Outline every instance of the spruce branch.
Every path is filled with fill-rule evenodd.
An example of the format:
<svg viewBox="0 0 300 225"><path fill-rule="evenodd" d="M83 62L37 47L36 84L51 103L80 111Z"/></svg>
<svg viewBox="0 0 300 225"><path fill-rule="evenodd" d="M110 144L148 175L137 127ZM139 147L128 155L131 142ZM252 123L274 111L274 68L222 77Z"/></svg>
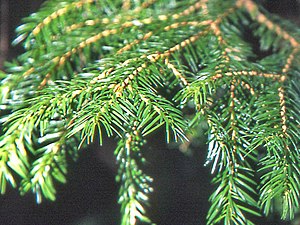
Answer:
<svg viewBox="0 0 300 225"><path fill-rule="evenodd" d="M125 136L119 142L117 147L115 151L116 158L119 165L119 170L117 180L122 183L119 193L120 197L119 200L119 204L121 204L121 210L122 218L121 225L127 225L136 224L137 220L144 222L151 223L151 221L145 214L145 210L143 204L147 203L148 199L149 199L148 194L153 191L150 185L152 178L144 174L140 168L137 162L145 163L145 159L141 156L140 149L144 142L139 133L138 129L137 129L139 125L137 120L133 120L130 124L128 124L130 130L124 134Z"/></svg>
<svg viewBox="0 0 300 225"><path fill-rule="evenodd" d="M117 136L119 141L115 153L119 168L117 179L120 183L119 199L123 225L133 225L141 222L152 223L146 212L150 195L152 178L145 174L142 152L147 138L164 126L167 141L187 141L187 136L198 136L189 132L205 120L208 126L208 153L206 165L211 164L211 173L216 177L211 181L216 188L210 198L211 206L207 216L207 224L253 224L253 218L272 213L273 201L280 198L282 202L282 219L292 219L299 206L299 129L300 125L299 110L299 56L299 29L269 14L257 3L251 0L222 1L218 0L178 1L151 0L135 1L70 0L64 1L48 0L40 11L28 17L17 30L18 36L14 43L23 43L26 52L7 65L7 74L1 74L0 165L0 181L1 193L5 193L7 183L19 188L22 194L32 191L36 194L38 203L44 197L51 200L55 199L55 180L62 183L66 182L67 154L76 155L78 151L98 137L101 145L105 137ZM249 33L260 42L259 51L268 51L268 55L263 57L258 56L252 41L248 39Z"/></svg>

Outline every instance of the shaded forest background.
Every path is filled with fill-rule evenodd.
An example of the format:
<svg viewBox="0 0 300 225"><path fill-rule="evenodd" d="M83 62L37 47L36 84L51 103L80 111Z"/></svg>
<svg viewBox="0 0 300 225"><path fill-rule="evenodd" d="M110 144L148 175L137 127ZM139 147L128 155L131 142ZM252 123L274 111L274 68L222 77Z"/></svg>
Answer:
<svg viewBox="0 0 300 225"><path fill-rule="evenodd" d="M116 167L114 162L113 153L116 142L112 139L108 139L101 148L96 144L80 152L79 160L75 163L70 163L67 185L58 185L57 201L53 202L44 201L41 205L36 205L34 195L20 196L17 190L9 189L6 195L0 197L0 224L11 225L110 225L119 224L119 208L117 204L118 186L115 182ZM182 152L174 148L168 148L165 144L163 133L158 133L147 141L152 144L145 151L145 156L148 160L147 171L154 179L154 192L151 197L151 206L149 213L153 220L159 225L194 225L205 224L205 217L209 206L208 197L212 189L209 183L210 177L209 168L203 166L206 155L206 145L192 146L191 156L187 156ZM23 51L20 46L14 47L9 45L15 36L14 30L21 22L22 18L37 10L44 1L40 0L0 0L0 69L3 69L4 61L11 60ZM268 10L292 21L300 25L300 19L299 0L265 0L264 4ZM257 224L279 225L288 223L280 223L275 215L267 221L260 220Z"/></svg>

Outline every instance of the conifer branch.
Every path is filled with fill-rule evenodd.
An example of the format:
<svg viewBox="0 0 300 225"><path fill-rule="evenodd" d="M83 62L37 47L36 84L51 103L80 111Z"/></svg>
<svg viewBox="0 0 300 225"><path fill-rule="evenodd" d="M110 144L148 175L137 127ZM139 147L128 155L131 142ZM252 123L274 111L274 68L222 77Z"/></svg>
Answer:
<svg viewBox="0 0 300 225"><path fill-rule="evenodd" d="M62 8L59 9L48 16L34 28L32 32L33 35L36 36L40 33L42 28L46 26L54 20L62 16L68 12L70 10L74 8L80 8L85 4L90 4L94 2L94 0L82 0L75 2L71 2Z"/></svg>
<svg viewBox="0 0 300 225"><path fill-rule="evenodd" d="M52 59L49 61L53 64L52 68L55 69L64 65L67 60L72 56L81 50L94 43L99 41L101 39L123 31L123 29L128 28L134 26L139 26L153 23L152 22L154 18L150 17L139 21L138 20L128 21L133 18L131 18L130 16L125 23L119 24L119 21L119 20L112 22L120 25L118 28L111 29L109 30L105 30L97 34L87 38L86 40L82 41L75 47L59 56ZM189 14L199 9L203 6L206 1L200 1L181 12L176 14L172 15L172 18L177 19L184 16ZM105 18L104 19L95 21L89 20L83 23L75 25L70 25L72 26L66 30L70 31L79 28L86 24L91 26L96 24L96 22L100 22L104 24L107 24L111 21ZM192 22L184 22L177 25L172 25L165 28L167 31L171 28L178 28L179 25L196 25ZM51 77L51 70L41 82L39 86L40 88L44 86ZM35 72L35 68L31 67L23 73L23 76L26 77ZM168 16L164 15L158 15L158 19L162 21L167 20ZM205 25L206 23L205 21L198 25ZM41 22L37 27L45 25ZM74 5L78 4L82 5L81 1L77 3ZM145 6L150 5L148 2Z"/></svg>
<svg viewBox="0 0 300 225"><path fill-rule="evenodd" d="M131 0L123 0L122 7L122 9L127 10L129 10L131 7Z"/></svg>
<svg viewBox="0 0 300 225"><path fill-rule="evenodd" d="M83 22L77 24L73 24L67 27L66 28L66 32L70 32L77 29L81 28L84 26L94 26L97 24L119 24L121 19L119 15L111 20L108 18L99 19L91 20L87 20ZM133 11L134 13L138 13L142 10L147 8L154 4L157 1L155 0L149 0L142 3L141 6L137 6ZM131 4L129 0L124 0L122 8L127 8L127 10L131 7L127 5ZM128 21L134 19L134 17L132 16L126 16L126 18Z"/></svg>
<svg viewBox="0 0 300 225"><path fill-rule="evenodd" d="M117 181L121 182L121 187L119 193L120 197L119 200L119 204L121 204L122 221L121 222L122 225L136 225L138 220L144 222L151 223L150 219L145 216L145 211L144 206L140 203L147 202L148 198L148 194L153 191L150 185L152 178L144 174L138 165L136 157L137 158L144 163L145 159L141 158L140 148L143 144L143 141L137 131L138 122L134 120L133 126L129 132L125 134L125 138L120 140L115 152L119 166L120 166Z"/></svg>
<svg viewBox="0 0 300 225"><path fill-rule="evenodd" d="M1 193L5 192L7 183L19 188L22 194L32 191L36 193L38 203L44 197L51 200L55 199L55 180L64 184L67 169L66 154L76 155L77 150L94 141L96 135L102 144L104 136L115 136L119 139L115 154L119 169L117 179L120 183L119 202L121 206L122 225L132 225L140 222L151 223L145 209L148 205L152 179L144 173L145 160L141 154L147 137L164 126L167 141L187 141L187 136L194 140L197 126L205 120L208 125L208 150L207 165L211 163L211 171L215 176L212 182L216 188L210 198L211 206L207 216L207 224L252 224L253 216L270 215L274 199L282 198L282 219L292 219L299 205L300 181L299 158L300 118L298 114L300 101L299 78L299 30L275 19L256 2L249 0L221 0L175 1L154 0L136 1L120 0L107 2L99 0L67 0L63 4L55 0L49 0L38 13L30 16L18 30L18 36L15 43L23 42L26 52L15 62L8 64L7 76L1 74L0 99L1 116L0 121L0 183ZM267 56L260 57L248 37L249 27L253 28L253 34L260 42L260 50L269 52ZM254 178L258 175L261 179L259 183Z"/></svg>
<svg viewBox="0 0 300 225"><path fill-rule="evenodd" d="M260 23L264 25L269 29L275 31L277 35L290 42L291 46L295 48L299 47L299 42L286 31L278 25L267 18L264 14L260 12L259 7L251 0L238 0L237 3L237 7L242 7L246 9L252 17Z"/></svg>
<svg viewBox="0 0 300 225"><path fill-rule="evenodd" d="M279 140L283 150L281 157L267 156L273 161L277 161L278 164L285 164L282 166L276 169L281 172L284 179L281 179L281 182L276 184L283 187L281 189L277 189L270 183L265 182L265 178L263 181L264 186L262 187L263 195L261 197L262 204L267 215L269 208L270 200L279 196L281 196L283 205L282 210L282 218L284 219L288 218L292 219L294 215L294 206L299 206L299 200L295 197L295 193L299 193L300 189L299 187L295 186L295 181L297 182L299 174L298 170L292 164L296 163L294 157L298 157L294 153L294 151L290 149L290 136L288 133L289 128L287 123L288 121L285 90L283 85L284 85L287 79L287 75L291 66L293 60L298 48L295 48L292 52L288 57L284 65L282 70L282 74L279 80L282 85L278 88L278 92L280 108L281 127L281 131L279 135ZM267 172L265 176L269 175L275 179L276 175L271 172ZM264 192L268 189L267 197ZM264 165L264 170L268 166Z"/></svg>

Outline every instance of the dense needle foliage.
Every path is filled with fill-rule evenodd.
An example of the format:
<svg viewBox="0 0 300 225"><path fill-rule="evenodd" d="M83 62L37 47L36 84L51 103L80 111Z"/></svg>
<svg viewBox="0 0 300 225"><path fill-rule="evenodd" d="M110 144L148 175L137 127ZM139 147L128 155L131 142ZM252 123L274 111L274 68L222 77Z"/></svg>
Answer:
<svg viewBox="0 0 300 225"><path fill-rule="evenodd" d="M117 180L120 184L119 201L121 207L122 225L133 225L141 221L152 223L146 212L148 200L153 189L151 185L152 178L143 172L143 165L146 161L141 152L147 147L146 138L157 130L164 128L167 142L174 141L185 142L197 135L199 123L207 123L208 145L207 164L215 178L211 181L215 190L210 197L211 207L207 216L207 224L230 224L248 225L253 224L249 218L272 214L274 200L282 204L281 219L292 219L299 206L300 176L299 130L300 122L300 82L300 33L297 27L268 13L257 3L251 0L143 0L48 0L41 9L24 20L24 24L17 28L18 35L13 44L24 45L25 53L19 56L16 61L7 64L6 72L1 74L0 106L1 110L0 130L0 191L4 194L8 184L19 189L21 193L34 192L39 203L43 198L55 200L55 182L65 183L68 157L76 158L77 150L98 138L102 144L103 136L113 136L119 139L115 154L119 169Z"/></svg>

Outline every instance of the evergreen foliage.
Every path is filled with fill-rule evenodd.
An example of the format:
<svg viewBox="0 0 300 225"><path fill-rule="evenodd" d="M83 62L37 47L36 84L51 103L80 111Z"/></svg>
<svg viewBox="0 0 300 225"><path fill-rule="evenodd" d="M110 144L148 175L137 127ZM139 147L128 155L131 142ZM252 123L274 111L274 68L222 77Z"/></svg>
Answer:
<svg viewBox="0 0 300 225"><path fill-rule="evenodd" d="M17 28L18 35L13 44L23 44L26 52L7 65L6 72L1 74L0 191L4 194L7 186L18 187L21 193L34 192L39 203L43 198L55 200L55 182L66 182L67 160L69 156L76 159L77 150L99 137L101 145L103 136L115 136L119 139L115 154L119 169L117 179L120 183L119 202L121 206L122 225L133 225L141 221L152 223L146 214L147 203L152 191L150 177L143 172L144 159L142 155L147 137L164 126L167 141L187 141L187 136L196 136L197 126L205 120L208 125L208 154L207 161L215 178L211 181L215 189L210 198L211 206L207 218L207 224L228 224L250 225L252 217L271 214L275 200L282 202L281 219L292 219L299 206L300 176L299 130L300 122L300 35L299 28L269 13L252 0L169 0L113 0L48 0L41 9L23 20L24 24Z"/></svg>

